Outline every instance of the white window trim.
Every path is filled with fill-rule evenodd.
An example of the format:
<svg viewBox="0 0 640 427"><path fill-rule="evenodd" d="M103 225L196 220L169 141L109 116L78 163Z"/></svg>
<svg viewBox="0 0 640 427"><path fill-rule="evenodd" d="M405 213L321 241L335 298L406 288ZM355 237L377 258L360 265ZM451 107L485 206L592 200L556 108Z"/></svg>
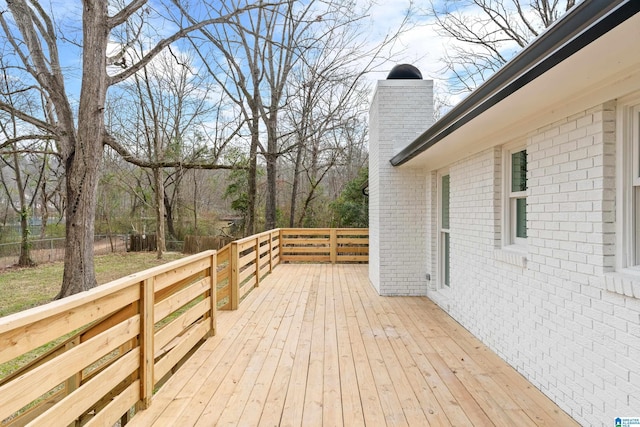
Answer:
<svg viewBox="0 0 640 427"><path fill-rule="evenodd" d="M449 233L449 245L451 241L450 235L451 215L451 177L449 169L444 169L437 172L437 252L437 286L439 290L446 290L450 289L451 282L447 286L445 283L445 266L443 254L444 244L443 232ZM449 229L442 229L442 177L448 175L450 176L449 186ZM449 279L451 281L451 268ZM449 267L451 267L450 260L449 261ZM450 245L448 250L452 249Z"/></svg>
<svg viewBox="0 0 640 427"><path fill-rule="evenodd" d="M640 228L640 178L640 94L635 94L629 97L621 99L618 104L616 122L616 153L617 159L616 196L618 209L616 209L616 269L621 272L640 277L640 235L638 228Z"/></svg>
<svg viewBox="0 0 640 427"><path fill-rule="evenodd" d="M511 192L511 186L512 176L511 178L512 164L511 155L516 152L528 149L525 142L518 142L503 146L502 155L502 162L503 166L502 171L502 228L501 233L502 249L516 252L525 255L527 252L527 238L516 238L516 222L513 220L516 215L515 210L516 209L514 201L518 198L527 197L528 190L517 192Z"/></svg>

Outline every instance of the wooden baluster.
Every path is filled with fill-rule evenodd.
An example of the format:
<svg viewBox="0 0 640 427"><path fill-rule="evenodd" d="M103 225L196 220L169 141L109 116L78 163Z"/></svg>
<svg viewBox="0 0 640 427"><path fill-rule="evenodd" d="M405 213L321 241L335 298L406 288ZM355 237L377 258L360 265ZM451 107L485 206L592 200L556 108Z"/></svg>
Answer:
<svg viewBox="0 0 640 427"><path fill-rule="evenodd" d="M211 324L210 326L209 337L213 337L216 333L217 323L217 252L214 251L210 258L211 265L209 269L210 281L210 293L211 307L209 315Z"/></svg>
<svg viewBox="0 0 640 427"><path fill-rule="evenodd" d="M150 405L154 387L154 292L155 276L141 282L140 303L140 318L141 322L140 331L140 385L141 389L140 394L140 401L138 406L138 410L145 409Z"/></svg>
<svg viewBox="0 0 640 427"><path fill-rule="evenodd" d="M238 307L239 284L238 247L237 242L232 242L230 249L229 262L231 267L230 272L229 278L230 296L230 308L235 311Z"/></svg>
<svg viewBox="0 0 640 427"><path fill-rule="evenodd" d="M332 264L335 264L337 260L337 229L333 228L331 229L330 230L330 240L329 244L330 248L330 260Z"/></svg>
<svg viewBox="0 0 640 427"><path fill-rule="evenodd" d="M255 276L256 274L255 288L259 288L260 278L260 246L261 238L263 234L259 234L255 239L255 243L254 247L255 253Z"/></svg>

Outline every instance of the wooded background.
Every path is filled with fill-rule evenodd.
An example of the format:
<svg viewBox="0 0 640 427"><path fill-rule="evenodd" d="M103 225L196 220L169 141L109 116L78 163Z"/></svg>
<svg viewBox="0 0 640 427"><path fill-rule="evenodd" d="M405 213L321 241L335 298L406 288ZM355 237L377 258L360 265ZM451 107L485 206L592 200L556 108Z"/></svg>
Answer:
<svg viewBox="0 0 640 427"><path fill-rule="evenodd" d="M165 251L167 238L180 240L187 235L233 234L237 237L280 226L366 226L366 204L367 114L371 83L367 76L403 61L401 36L416 25L416 16L437 27L441 35L454 41L443 60L446 87L436 101L446 108L448 94L471 90L570 7L575 1L457 0L387 5L401 10L402 19L391 28L368 19L375 2L368 0L185 1L181 0L94 0L72 1L0 0L0 199L0 227L20 226L20 265L33 265L29 252L30 225L40 225L42 238L56 232L65 236L65 270L60 297L95 287L93 239L96 233L156 233L158 258Z"/></svg>

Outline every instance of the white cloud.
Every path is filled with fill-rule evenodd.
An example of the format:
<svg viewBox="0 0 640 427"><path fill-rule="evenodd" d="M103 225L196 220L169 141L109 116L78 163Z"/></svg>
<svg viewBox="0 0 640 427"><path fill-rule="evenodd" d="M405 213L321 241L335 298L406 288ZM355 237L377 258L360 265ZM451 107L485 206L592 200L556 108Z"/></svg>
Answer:
<svg viewBox="0 0 640 427"><path fill-rule="evenodd" d="M409 63L420 69L424 78L437 78L442 67L440 60L444 52L446 40L436 34L433 27L425 19L414 16L411 28L401 34L390 56L391 60L379 71L371 74L370 79L375 80L385 79L388 73L394 65L402 63ZM369 11L369 25L372 29L366 33L371 39L371 45L378 43L384 38L385 34L395 31L400 27L411 4L411 0L391 0L375 3ZM367 0L362 0L362 5Z"/></svg>
<svg viewBox="0 0 640 427"><path fill-rule="evenodd" d="M450 37L445 37L437 33L437 26L432 18L428 18L424 12L417 11L413 16L414 26L400 36L393 58L385 68L370 75L371 81L384 80L393 65L401 63L408 63L417 67L425 79L433 79L440 92L449 92L447 80L452 77L452 73L445 70L445 64L443 60L448 50L454 47L463 47L467 50L474 49L473 45L462 43ZM384 31L391 30L400 26L404 15L412 2L411 0L388 0L375 4L371 10L371 25L379 30L371 33L381 38ZM464 10L457 10L476 23L486 20L486 14L478 8L466 6ZM519 49L515 43L503 43L501 49L507 58L513 56ZM466 94L449 96L449 102L456 105ZM525 11L530 20L536 22L535 15L529 9ZM368 0L357 0L363 3ZM372 38L372 44L377 41Z"/></svg>

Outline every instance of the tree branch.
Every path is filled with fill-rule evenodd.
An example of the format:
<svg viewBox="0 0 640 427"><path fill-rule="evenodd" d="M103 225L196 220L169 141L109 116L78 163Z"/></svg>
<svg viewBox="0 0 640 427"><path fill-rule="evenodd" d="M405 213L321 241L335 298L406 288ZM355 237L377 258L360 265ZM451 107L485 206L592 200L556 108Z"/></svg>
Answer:
<svg viewBox="0 0 640 427"><path fill-rule="evenodd" d="M23 141L30 140L54 140L55 138L54 136L50 135L28 134L29 135L24 135L17 137L8 139L1 143L0 144L0 149L3 149L10 145ZM7 152L2 152L5 153Z"/></svg>
<svg viewBox="0 0 640 427"><path fill-rule="evenodd" d="M57 129L55 126L36 118L29 115L7 103L0 101L0 109L9 113L28 123L33 125L40 129L48 132L52 134L57 134Z"/></svg>
<svg viewBox="0 0 640 427"><path fill-rule="evenodd" d="M108 18L107 22L108 28L112 29L122 24L144 5L147 3L147 0L134 0L126 6L114 16Z"/></svg>
<svg viewBox="0 0 640 427"><path fill-rule="evenodd" d="M245 167L234 165L220 165L208 162L187 162L171 160L169 161L151 161L140 158L133 155L124 147L115 140L110 134L106 134L105 137L104 144L112 149L116 152L126 161L137 166L144 168L158 168L179 167L185 169L221 170L232 170L247 169Z"/></svg>
<svg viewBox="0 0 640 427"><path fill-rule="evenodd" d="M215 18L207 19L182 29L170 36L160 41L136 63L122 72L108 78L108 86L114 85L127 79L140 70L146 65L165 48L174 42L193 32L201 29L208 25L223 23L227 22L234 16L259 7L264 7L267 5L261 2L257 5L251 5L240 8L228 14Z"/></svg>

